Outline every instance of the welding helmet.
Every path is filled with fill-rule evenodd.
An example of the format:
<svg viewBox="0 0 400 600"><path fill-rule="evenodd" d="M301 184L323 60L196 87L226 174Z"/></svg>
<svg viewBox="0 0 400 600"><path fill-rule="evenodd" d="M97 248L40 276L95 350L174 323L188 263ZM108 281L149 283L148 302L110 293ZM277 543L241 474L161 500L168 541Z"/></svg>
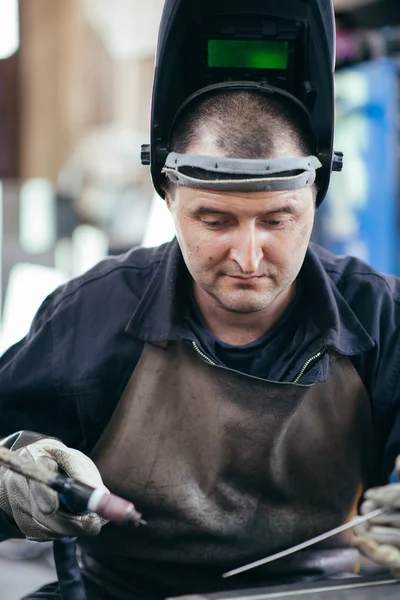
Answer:
<svg viewBox="0 0 400 600"><path fill-rule="evenodd" d="M142 146L142 163L151 165L151 173L155 189L164 198L162 187L166 177L177 184L220 190L267 190L294 189L317 182L317 205L321 202L327 191L332 170L342 170L342 154L333 152L334 114L335 26L332 0L166 0L161 20L157 47L151 110L151 144ZM203 98L220 91L248 90L283 98L297 106L315 141L315 156L283 159L238 159L170 153L170 140L174 127L185 110Z"/></svg>

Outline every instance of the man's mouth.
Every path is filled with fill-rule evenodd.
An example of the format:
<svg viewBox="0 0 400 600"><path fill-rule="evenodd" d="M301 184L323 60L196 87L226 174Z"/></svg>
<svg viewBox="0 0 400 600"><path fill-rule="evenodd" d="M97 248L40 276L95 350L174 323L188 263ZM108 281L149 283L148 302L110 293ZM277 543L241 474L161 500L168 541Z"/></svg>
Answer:
<svg viewBox="0 0 400 600"><path fill-rule="evenodd" d="M228 275L230 278L247 283L256 281L264 277L266 276L264 275L254 275L250 276L234 275Z"/></svg>

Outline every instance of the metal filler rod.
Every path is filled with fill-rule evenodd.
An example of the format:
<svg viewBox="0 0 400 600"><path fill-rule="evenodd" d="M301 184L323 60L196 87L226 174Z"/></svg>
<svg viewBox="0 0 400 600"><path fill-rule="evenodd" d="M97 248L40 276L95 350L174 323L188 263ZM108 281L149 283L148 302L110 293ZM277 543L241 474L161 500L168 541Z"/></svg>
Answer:
<svg viewBox="0 0 400 600"><path fill-rule="evenodd" d="M227 578L280 559L309 547L354 527L382 514L388 510L387 508L380 508L361 516L357 517L342 525L306 541L274 554L230 571L223 574L222 577Z"/></svg>
<svg viewBox="0 0 400 600"><path fill-rule="evenodd" d="M70 512L77 514L88 512L93 512L105 519L120 525L129 524L139 525L137 524L147 525L142 516L131 502L110 493L105 488L94 488L60 473L55 473L29 459L24 458L4 447L0 447L0 464L9 469L29 479L34 480L47 486L58 493L62 505Z"/></svg>

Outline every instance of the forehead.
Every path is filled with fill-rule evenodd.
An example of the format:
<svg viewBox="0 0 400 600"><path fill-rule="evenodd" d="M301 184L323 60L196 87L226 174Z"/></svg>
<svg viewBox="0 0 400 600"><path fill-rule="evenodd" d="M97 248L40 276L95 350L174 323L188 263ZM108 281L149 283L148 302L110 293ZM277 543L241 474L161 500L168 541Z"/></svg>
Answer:
<svg viewBox="0 0 400 600"><path fill-rule="evenodd" d="M270 212L285 212L293 214L301 213L311 205L313 196L310 188L303 188L295 191L273 192L225 192L196 189L177 185L175 197L180 209L195 213L199 215L213 212L218 213L232 213L238 215L250 216Z"/></svg>

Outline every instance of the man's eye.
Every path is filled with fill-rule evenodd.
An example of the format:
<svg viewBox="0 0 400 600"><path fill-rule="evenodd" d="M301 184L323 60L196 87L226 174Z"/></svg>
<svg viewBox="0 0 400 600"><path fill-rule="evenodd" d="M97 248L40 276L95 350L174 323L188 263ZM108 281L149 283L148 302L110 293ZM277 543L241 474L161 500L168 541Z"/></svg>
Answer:
<svg viewBox="0 0 400 600"><path fill-rule="evenodd" d="M274 227L278 227L283 225L283 221L281 220L268 220L263 222L268 226Z"/></svg>
<svg viewBox="0 0 400 600"><path fill-rule="evenodd" d="M227 221L203 221L203 223L209 227L215 227L215 228L223 226L227 224Z"/></svg>

